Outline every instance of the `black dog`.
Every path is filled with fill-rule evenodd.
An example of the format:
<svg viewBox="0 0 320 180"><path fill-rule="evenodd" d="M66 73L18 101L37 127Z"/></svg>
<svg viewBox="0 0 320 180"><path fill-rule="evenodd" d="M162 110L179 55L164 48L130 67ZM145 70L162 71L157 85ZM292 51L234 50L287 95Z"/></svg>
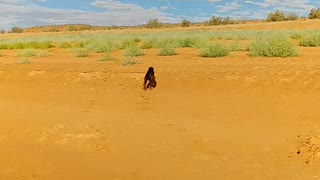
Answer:
<svg viewBox="0 0 320 180"><path fill-rule="evenodd" d="M146 89L150 88L150 90L154 88L155 88L157 83L156 84L154 69L153 67L149 67L149 68L144 78L144 84L143 82L144 90L148 90ZM147 83L148 81L148 85Z"/></svg>

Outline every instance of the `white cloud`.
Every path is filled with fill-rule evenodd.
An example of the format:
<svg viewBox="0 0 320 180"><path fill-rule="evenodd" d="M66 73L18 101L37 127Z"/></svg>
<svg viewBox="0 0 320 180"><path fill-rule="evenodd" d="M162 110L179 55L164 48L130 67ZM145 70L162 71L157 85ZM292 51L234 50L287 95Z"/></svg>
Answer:
<svg viewBox="0 0 320 180"><path fill-rule="evenodd" d="M222 0L208 0L208 2L213 3L220 2Z"/></svg>
<svg viewBox="0 0 320 180"><path fill-rule="evenodd" d="M227 12L238 9L242 6L240 5L236 2L232 2L225 5L220 5L215 7L219 9L218 12Z"/></svg>
<svg viewBox="0 0 320 180"><path fill-rule="evenodd" d="M49 8L33 4L22 4L24 5L8 3L3 1L0 2L0 29L4 28L7 29L13 26L24 27L45 25L68 24L80 24L103 25L139 25L144 24L151 19L157 19L161 22L167 23L168 22L178 22L178 19L170 16L160 11L160 8L155 8L145 9L138 5L122 3L118 1L108 0L95 0L90 4L103 10L102 12L88 11L72 9L57 9Z"/></svg>

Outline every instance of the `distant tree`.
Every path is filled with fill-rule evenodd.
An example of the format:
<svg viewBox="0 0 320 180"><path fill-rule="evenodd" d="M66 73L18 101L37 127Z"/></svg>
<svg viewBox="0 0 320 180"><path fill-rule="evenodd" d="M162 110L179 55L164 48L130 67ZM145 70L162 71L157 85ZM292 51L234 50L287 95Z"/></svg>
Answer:
<svg viewBox="0 0 320 180"><path fill-rule="evenodd" d="M10 31L8 32L11 33L22 33L23 31L23 29L19 27L12 27Z"/></svg>
<svg viewBox="0 0 320 180"><path fill-rule="evenodd" d="M221 22L223 25L230 24L235 24L235 22L232 18L228 17L225 17L224 19L223 17Z"/></svg>
<svg viewBox="0 0 320 180"><path fill-rule="evenodd" d="M285 20L289 21L293 21L298 19L299 18L297 14L295 13L290 13L286 15Z"/></svg>
<svg viewBox="0 0 320 180"><path fill-rule="evenodd" d="M268 22L283 21L286 19L284 12L277 10L277 11L273 13L269 13L266 20Z"/></svg>
<svg viewBox="0 0 320 180"><path fill-rule="evenodd" d="M317 9L313 8L312 8L310 12L308 17L310 18L308 19L320 19L320 8Z"/></svg>
<svg viewBox="0 0 320 180"><path fill-rule="evenodd" d="M1 29L0 30L0 34L5 34L7 32L5 30Z"/></svg>
<svg viewBox="0 0 320 180"><path fill-rule="evenodd" d="M187 20L183 20L181 24L182 27L188 27L193 23L191 21Z"/></svg>
<svg viewBox="0 0 320 180"><path fill-rule="evenodd" d="M215 25L220 25L235 24L236 22L236 21L229 17L222 17L212 16L210 20L205 23L210 26Z"/></svg>
<svg viewBox="0 0 320 180"><path fill-rule="evenodd" d="M163 25L156 19L152 19L154 20L149 20L146 25L145 27L148 28L154 29L155 28L159 28Z"/></svg>
<svg viewBox="0 0 320 180"><path fill-rule="evenodd" d="M207 23L207 25L211 26L214 25L221 25L222 23L222 18L221 17L213 16L211 18Z"/></svg>

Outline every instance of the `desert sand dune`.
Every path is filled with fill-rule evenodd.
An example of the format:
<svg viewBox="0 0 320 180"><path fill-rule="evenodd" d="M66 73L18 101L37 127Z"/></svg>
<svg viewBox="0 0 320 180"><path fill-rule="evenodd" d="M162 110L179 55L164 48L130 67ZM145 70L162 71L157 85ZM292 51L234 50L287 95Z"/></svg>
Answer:
<svg viewBox="0 0 320 180"><path fill-rule="evenodd" d="M31 64L17 64L14 56L5 56L0 58L0 160L0 179L78 179L112 180L135 179L139 180L182 179L236 179L240 180L267 179L320 179L320 145L319 113L320 97L320 48L301 48L303 56L291 58L268 58L250 57L247 52L234 52L226 58L208 59L199 57L195 49L182 48L177 50L178 56L163 57L155 56L154 50L147 50L145 56L139 57L141 63L133 66L123 66L117 62L97 62L95 55L79 60L60 49L49 50L56 55L45 58L33 58ZM143 91L142 86L144 74L149 66L154 66L157 79L157 87L151 91ZM121 52L114 52L115 57L121 56Z"/></svg>

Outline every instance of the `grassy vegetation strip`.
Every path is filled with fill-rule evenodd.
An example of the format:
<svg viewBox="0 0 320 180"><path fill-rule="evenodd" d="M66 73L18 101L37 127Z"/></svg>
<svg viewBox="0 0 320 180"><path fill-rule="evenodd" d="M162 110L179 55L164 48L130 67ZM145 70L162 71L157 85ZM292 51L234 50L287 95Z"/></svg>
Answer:
<svg viewBox="0 0 320 180"><path fill-rule="evenodd" d="M256 39L249 47L250 55L255 56L276 57L293 57L298 55L298 53L297 49L293 43L292 43L288 37L283 34L279 33L279 34L264 35Z"/></svg>
<svg viewBox="0 0 320 180"><path fill-rule="evenodd" d="M212 44L207 47L203 49L202 50L200 56L205 57L212 58L223 57L229 55L230 51L228 48L223 46L224 45L218 44Z"/></svg>

